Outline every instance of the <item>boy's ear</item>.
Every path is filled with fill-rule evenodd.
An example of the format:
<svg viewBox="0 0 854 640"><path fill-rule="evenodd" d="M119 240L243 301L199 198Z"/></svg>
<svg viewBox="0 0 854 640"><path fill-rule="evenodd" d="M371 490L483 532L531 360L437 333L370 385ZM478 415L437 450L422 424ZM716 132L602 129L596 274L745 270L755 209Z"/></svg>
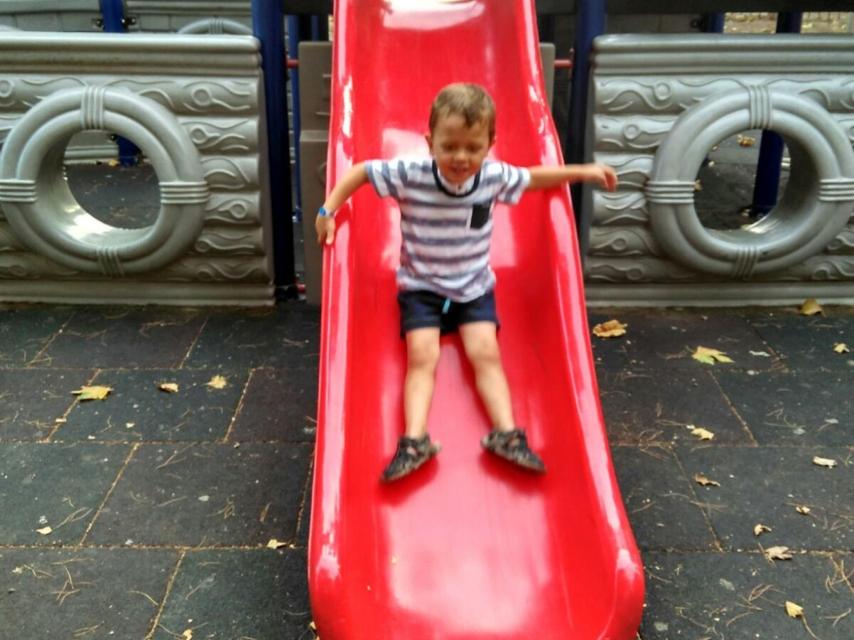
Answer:
<svg viewBox="0 0 854 640"><path fill-rule="evenodd" d="M424 136L428 146L428 148L432 149L432 136L431 132L428 131Z"/></svg>

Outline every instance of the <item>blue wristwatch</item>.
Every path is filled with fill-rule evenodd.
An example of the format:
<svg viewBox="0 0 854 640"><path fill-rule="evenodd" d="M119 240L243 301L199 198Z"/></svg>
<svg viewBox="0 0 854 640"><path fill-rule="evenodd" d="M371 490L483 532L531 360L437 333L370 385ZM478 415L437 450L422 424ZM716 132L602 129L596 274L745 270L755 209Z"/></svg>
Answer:
<svg viewBox="0 0 854 640"><path fill-rule="evenodd" d="M322 205L318 210L318 216L323 217L330 216L331 214L330 212L326 210Z"/></svg>

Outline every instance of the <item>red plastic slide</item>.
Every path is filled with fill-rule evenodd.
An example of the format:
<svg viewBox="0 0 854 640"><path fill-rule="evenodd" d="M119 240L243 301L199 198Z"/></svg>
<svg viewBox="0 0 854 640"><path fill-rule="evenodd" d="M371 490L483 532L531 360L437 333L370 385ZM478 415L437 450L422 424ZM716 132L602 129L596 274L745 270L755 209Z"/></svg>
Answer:
<svg viewBox="0 0 854 640"><path fill-rule="evenodd" d="M490 426L456 336L444 337L428 431L444 446L442 452L417 473L388 486L379 477L403 430L402 388L405 369L404 344L400 337L395 278L400 246L399 214L394 200L381 200L365 185L340 212L335 246L325 250L318 427L309 552L310 595L315 623L321 640L633 640L640 621L643 596L643 570L615 479L601 413L589 341L573 212L566 188L527 193L518 206L497 205L491 258L498 280L499 341L513 396L515 415L549 468L545 476L530 475L484 453L479 442ZM328 175L330 185L355 161L428 151L424 138L431 101L441 87L456 80L483 83L495 98L498 114L495 156L521 166L562 163L559 144L544 95L533 0L337 0L336 11Z"/></svg>

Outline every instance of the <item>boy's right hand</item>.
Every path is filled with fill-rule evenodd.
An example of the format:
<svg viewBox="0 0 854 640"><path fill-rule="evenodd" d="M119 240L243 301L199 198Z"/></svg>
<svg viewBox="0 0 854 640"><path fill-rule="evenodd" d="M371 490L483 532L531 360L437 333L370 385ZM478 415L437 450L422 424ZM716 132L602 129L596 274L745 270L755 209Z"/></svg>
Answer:
<svg viewBox="0 0 854 640"><path fill-rule="evenodd" d="M330 215L324 216L317 215L315 222L315 227L317 235L318 245L331 245L334 240L336 226L334 217Z"/></svg>

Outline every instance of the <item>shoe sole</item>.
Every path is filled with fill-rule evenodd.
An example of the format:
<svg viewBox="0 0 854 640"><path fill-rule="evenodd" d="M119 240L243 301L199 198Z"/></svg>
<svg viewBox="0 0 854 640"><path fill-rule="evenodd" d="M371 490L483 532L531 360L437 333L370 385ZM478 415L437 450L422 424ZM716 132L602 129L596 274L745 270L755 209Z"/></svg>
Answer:
<svg viewBox="0 0 854 640"><path fill-rule="evenodd" d="M512 456L506 455L499 451L490 447L486 438L486 437L480 442L485 450L502 459L512 463L517 466L524 469L539 473L546 473L546 469L545 465L538 465L518 460Z"/></svg>
<svg viewBox="0 0 854 640"><path fill-rule="evenodd" d="M386 483L390 483L407 476L411 474L417 470L438 454L442 447L437 443L432 444L432 445L428 456L423 459L412 467L400 473L386 477L384 474L381 478L382 482Z"/></svg>

